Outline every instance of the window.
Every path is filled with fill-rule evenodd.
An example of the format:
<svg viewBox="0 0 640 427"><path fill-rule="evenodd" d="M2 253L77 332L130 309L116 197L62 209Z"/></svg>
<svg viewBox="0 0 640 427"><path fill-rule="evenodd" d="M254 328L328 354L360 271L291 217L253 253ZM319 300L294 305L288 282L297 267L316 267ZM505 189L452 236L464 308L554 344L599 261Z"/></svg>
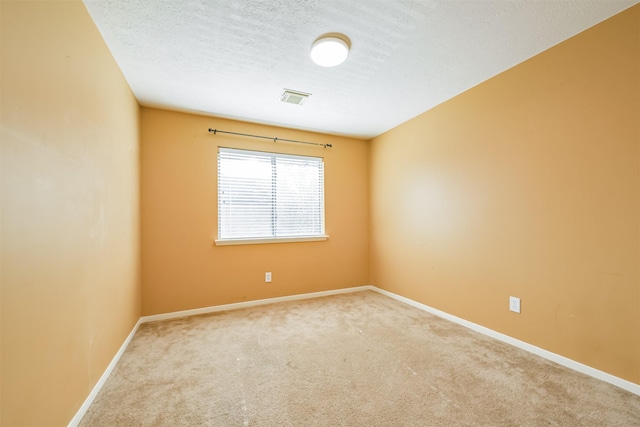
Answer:
<svg viewBox="0 0 640 427"><path fill-rule="evenodd" d="M219 235L216 244L254 243L308 240L325 240L324 227L324 179L322 158L220 148L218 156L218 225Z"/></svg>

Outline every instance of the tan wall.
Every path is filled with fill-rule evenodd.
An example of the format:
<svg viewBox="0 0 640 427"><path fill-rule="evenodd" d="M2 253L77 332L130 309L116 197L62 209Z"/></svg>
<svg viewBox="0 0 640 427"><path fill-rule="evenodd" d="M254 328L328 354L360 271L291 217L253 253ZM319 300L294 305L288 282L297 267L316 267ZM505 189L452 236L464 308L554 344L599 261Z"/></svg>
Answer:
<svg viewBox="0 0 640 427"><path fill-rule="evenodd" d="M635 7L533 58L374 139L371 148L371 278L373 284L636 383L640 383L639 187L640 99L640 6ZM509 295L522 298L522 315L508 312Z"/></svg>
<svg viewBox="0 0 640 427"><path fill-rule="evenodd" d="M141 177L143 314L148 315L251 300L366 285L369 279L368 248L368 145L365 141L147 108L142 108L142 165ZM219 146L325 157L325 203L326 231L330 236L329 241L230 246L212 246L217 233L217 153ZM208 134L208 128L307 141L334 144L331 149L219 134ZM273 282L264 283L264 274L267 270L273 273Z"/></svg>
<svg viewBox="0 0 640 427"><path fill-rule="evenodd" d="M67 425L88 395L140 316L138 149L139 107L81 1L31 2L1 1L2 69L1 251L1 349L1 425L6 426L44 426Z"/></svg>

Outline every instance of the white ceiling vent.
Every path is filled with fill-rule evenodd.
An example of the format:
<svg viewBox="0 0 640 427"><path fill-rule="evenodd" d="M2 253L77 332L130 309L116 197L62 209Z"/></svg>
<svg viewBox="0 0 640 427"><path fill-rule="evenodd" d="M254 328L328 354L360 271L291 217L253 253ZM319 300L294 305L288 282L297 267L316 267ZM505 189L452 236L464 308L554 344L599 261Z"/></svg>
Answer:
<svg viewBox="0 0 640 427"><path fill-rule="evenodd" d="M297 105L302 105L305 101L311 94L287 89L284 90L280 98L280 101Z"/></svg>

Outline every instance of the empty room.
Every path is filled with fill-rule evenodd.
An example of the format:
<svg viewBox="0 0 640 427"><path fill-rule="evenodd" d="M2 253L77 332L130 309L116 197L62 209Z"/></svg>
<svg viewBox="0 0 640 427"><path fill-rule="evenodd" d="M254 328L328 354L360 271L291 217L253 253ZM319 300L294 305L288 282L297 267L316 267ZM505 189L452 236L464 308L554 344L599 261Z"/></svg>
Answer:
<svg viewBox="0 0 640 427"><path fill-rule="evenodd" d="M596 426L640 426L640 4L635 0L168 0L0 1L1 214L0 219L0 424L4 426Z"/></svg>

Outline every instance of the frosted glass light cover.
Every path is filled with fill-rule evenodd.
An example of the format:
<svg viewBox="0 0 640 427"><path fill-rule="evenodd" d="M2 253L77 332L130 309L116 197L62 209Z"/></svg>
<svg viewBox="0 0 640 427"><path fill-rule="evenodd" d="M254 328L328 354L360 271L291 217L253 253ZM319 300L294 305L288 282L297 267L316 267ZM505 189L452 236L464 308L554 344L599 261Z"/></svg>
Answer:
<svg viewBox="0 0 640 427"><path fill-rule="evenodd" d="M349 46L345 41L337 37L325 37L319 39L312 44L311 51L311 58L315 64L325 67L331 67L339 65L345 61L349 53Z"/></svg>

